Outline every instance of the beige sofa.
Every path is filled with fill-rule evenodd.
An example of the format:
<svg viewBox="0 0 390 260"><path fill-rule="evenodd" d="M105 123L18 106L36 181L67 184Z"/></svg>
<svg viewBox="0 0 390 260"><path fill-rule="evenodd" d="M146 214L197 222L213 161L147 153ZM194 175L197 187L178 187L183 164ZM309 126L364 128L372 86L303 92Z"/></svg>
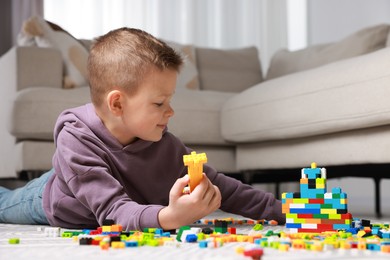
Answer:
<svg viewBox="0 0 390 260"><path fill-rule="evenodd" d="M265 78L262 74L258 50L253 47L231 50L222 50L172 44L179 51L183 51L189 59L183 72L179 77L176 95L172 103L176 113L168 128L191 147L200 152L207 152L210 163L223 173L233 174L247 182L279 182L299 179L299 173L295 170L307 166L314 160L321 166L336 167L328 173L336 175L373 175L378 183L381 178L390 176L383 172L372 173L370 169L390 165L390 62L390 48L386 48L389 25L380 25L362 30L338 42L315 46L296 52L281 50L274 55ZM64 57L57 48L27 47L16 46L0 58L1 104L0 118L3 123L0 129L2 144L0 151L0 177L16 177L21 172L39 172L49 169L54 148L53 139L53 128L55 120L62 110L89 102L89 89L86 85L68 89L63 87ZM379 201L377 197L377 211L379 213ZM358 168L342 168L353 165Z"/></svg>
<svg viewBox="0 0 390 260"><path fill-rule="evenodd" d="M57 117L64 109L81 105L90 102L89 89L87 85L68 89L63 87L63 58L58 50L54 48L42 48L34 46L23 47L15 46L0 59L0 75L7 87L6 92L0 97L3 108L1 118L4 123L1 132L3 142L1 164L5 168L0 171L0 177L15 177L20 172L39 173L51 167L51 158L54 151L53 134L54 123ZM175 112L174 118L170 120L169 130L174 133L189 146L198 151L207 152L210 163L222 172L231 173L237 173L235 157L235 144L225 141L221 134L220 123L220 116L222 105L237 92L256 84L262 80L262 76L257 50L254 46L237 50L218 50L203 48L196 48L196 55L197 65L201 68L196 70L197 81L200 86L194 88L192 83L188 89L183 78L179 77L176 94L172 102ZM189 47L171 43L180 51ZM188 74L188 68L191 64L186 60L184 72ZM218 91L222 87L228 88L229 91ZM238 72L238 76L233 75Z"/></svg>

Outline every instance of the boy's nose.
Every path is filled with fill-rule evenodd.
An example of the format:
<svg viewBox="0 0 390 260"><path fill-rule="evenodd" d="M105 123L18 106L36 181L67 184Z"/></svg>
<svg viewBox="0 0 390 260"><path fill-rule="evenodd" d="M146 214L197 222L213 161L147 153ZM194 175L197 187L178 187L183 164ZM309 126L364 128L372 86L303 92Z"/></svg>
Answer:
<svg viewBox="0 0 390 260"><path fill-rule="evenodd" d="M172 117L174 115L174 111L172 107L170 105L166 113L166 114L168 117Z"/></svg>

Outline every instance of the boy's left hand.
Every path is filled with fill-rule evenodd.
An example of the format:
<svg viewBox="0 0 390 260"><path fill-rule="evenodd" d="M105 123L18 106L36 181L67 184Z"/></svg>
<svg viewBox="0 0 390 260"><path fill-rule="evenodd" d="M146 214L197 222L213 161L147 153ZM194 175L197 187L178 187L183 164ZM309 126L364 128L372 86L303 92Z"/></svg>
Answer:
<svg viewBox="0 0 390 260"><path fill-rule="evenodd" d="M212 184L205 174L203 172L203 179L195 189L189 194L183 194L182 191L189 182L189 177L186 176L177 180L170 191L170 199L168 207L162 209L159 214L160 225L165 229L174 229L184 225L191 224L218 209L221 204L221 194L218 187Z"/></svg>

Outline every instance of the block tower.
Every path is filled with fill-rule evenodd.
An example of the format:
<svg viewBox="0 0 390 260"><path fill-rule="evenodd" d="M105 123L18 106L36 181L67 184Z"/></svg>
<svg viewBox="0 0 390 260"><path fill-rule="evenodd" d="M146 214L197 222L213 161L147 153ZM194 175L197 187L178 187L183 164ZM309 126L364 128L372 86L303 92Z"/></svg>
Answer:
<svg viewBox="0 0 390 260"><path fill-rule="evenodd" d="M326 231L333 231L341 229L347 229L351 228L352 220L352 215L348 213L347 204L347 194L342 192L340 188L333 188L331 192L327 192L326 181L326 168L318 168L316 164L312 163L311 168L303 168L300 183L300 192L282 194L282 210L286 217L286 226L293 233L318 233Z"/></svg>

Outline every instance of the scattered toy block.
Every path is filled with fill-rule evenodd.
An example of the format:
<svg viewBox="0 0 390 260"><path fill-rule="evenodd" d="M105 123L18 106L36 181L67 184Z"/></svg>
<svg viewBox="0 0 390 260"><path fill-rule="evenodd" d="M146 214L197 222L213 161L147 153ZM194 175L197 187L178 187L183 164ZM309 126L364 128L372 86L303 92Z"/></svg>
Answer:
<svg viewBox="0 0 390 260"><path fill-rule="evenodd" d="M10 238L8 241L9 244L20 244L20 239L18 238Z"/></svg>

